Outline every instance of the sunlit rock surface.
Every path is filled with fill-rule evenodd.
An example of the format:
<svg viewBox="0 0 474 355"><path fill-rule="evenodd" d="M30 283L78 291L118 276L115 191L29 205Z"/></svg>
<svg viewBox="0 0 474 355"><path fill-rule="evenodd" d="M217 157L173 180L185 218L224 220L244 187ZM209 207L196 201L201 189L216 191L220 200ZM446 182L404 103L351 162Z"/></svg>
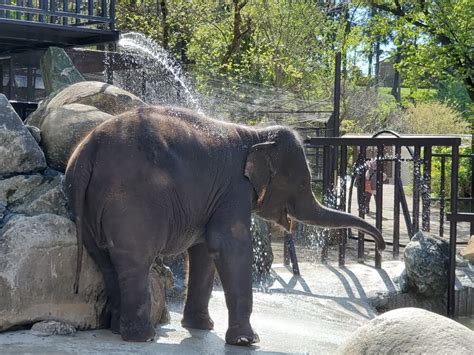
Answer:
<svg viewBox="0 0 474 355"><path fill-rule="evenodd" d="M338 349L338 354L426 354L472 354L474 347L474 332L466 327L450 319L419 308L401 308L383 314L377 317L353 333Z"/></svg>
<svg viewBox="0 0 474 355"><path fill-rule="evenodd" d="M46 168L46 164L44 155L34 138L14 110L4 95L0 93L0 177L3 175L10 175L18 173L25 173L42 170Z"/></svg>

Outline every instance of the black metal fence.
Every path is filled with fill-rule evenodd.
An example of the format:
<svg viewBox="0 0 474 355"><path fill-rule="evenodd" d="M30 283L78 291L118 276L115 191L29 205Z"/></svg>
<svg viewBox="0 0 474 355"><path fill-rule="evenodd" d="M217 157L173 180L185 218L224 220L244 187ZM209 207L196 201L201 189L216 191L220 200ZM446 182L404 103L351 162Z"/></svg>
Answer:
<svg viewBox="0 0 474 355"><path fill-rule="evenodd" d="M311 153L308 159L316 159L313 165L318 170L313 173L317 183L322 183L323 194L336 195L332 200L337 202L332 206L342 210L350 210L350 202L347 198L347 193L352 194L354 176L359 180L359 186L365 186L365 174L368 158L366 153L369 148L375 154L376 170L375 219L377 228L382 231L383 215L383 184L384 164L391 164L393 168L394 197L393 206L393 228L391 242L389 236L385 235L386 241L393 246L393 257L398 258L400 250L400 227L402 214L410 238L419 230L430 231L430 203L434 200L440 203L440 236L444 233L443 227L447 210L449 209L448 219L450 227L449 236L450 247L449 251L448 294L448 315L454 315L455 260L457 233L457 222L463 221L471 223L471 232L473 229L472 196L458 198L458 184L459 158L470 159L472 167L473 154L459 155L461 138L452 136L383 136L370 137L319 137L307 139L305 143ZM401 163L407 160L413 167L413 175L412 210L410 214L401 178ZM441 159L440 195L432 199L431 192L432 177L431 173L433 159ZM339 265L344 266L347 239L353 235L347 230L339 235ZM359 232L356 238L358 242L358 259L363 262L366 240L364 234ZM365 218L365 198L358 192L358 213L361 218ZM470 212L458 212L458 202L465 200L470 203ZM352 172L348 173L349 161L348 152L356 152L352 168ZM436 153L435 147L450 147L450 153ZM375 258L375 267L381 267L381 254L376 251ZM402 149L407 149L409 156L402 157ZM449 174L446 170L448 160L451 166ZM448 174L450 191L446 191ZM352 179L347 179L352 174Z"/></svg>
<svg viewBox="0 0 474 355"><path fill-rule="evenodd" d="M115 19L115 0L0 0L0 19L7 19L49 24L59 24L65 26L93 26L105 29L114 29Z"/></svg>

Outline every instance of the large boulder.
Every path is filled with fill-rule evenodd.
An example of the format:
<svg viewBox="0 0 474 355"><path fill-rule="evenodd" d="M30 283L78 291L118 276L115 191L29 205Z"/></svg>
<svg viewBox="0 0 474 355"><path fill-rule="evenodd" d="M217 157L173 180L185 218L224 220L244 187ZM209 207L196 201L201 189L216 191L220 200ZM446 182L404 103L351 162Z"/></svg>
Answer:
<svg viewBox="0 0 474 355"><path fill-rule="evenodd" d="M0 332L18 325L27 325L46 320L54 320L66 322L79 329L90 329L102 327L107 325L106 299L102 277L95 264L86 252L84 253L83 264L78 295L73 292L77 248L74 223L66 218L51 214L42 214L33 217L18 215L12 216L0 231ZM164 307L164 284L159 271L161 267L157 266L151 269L150 283L152 298L152 318L156 324L166 313Z"/></svg>
<svg viewBox="0 0 474 355"><path fill-rule="evenodd" d="M112 115L116 115L137 107L148 106L143 101L136 96L115 86L106 83L94 81L84 81L68 86L61 90L52 94L41 102L37 110L28 117L27 122L30 125L35 126L42 130L42 125L47 116L47 111L71 104L80 104L92 106L103 112Z"/></svg>
<svg viewBox="0 0 474 355"><path fill-rule="evenodd" d="M454 354L459 355L472 354L474 347L474 332L466 327L450 319L419 308L402 308L382 314L354 332L337 350L337 354L349 354L353 355L362 354Z"/></svg>
<svg viewBox="0 0 474 355"><path fill-rule="evenodd" d="M3 176L42 170L46 168L46 163L44 155L38 144L12 107L4 95L0 93L0 176Z"/></svg>
<svg viewBox="0 0 474 355"><path fill-rule="evenodd" d="M39 174L33 174L31 175L17 175L7 179L0 180L0 204L4 205L10 212L21 214L30 215L29 216L47 213L55 214L68 217L69 213L67 209L67 201L62 188L62 175L50 176L46 176Z"/></svg>
<svg viewBox="0 0 474 355"><path fill-rule="evenodd" d="M400 278L400 284L402 292L412 292L427 297L431 298L443 296L447 289L447 278L449 254L449 244L444 240L435 237L425 236L422 232L418 232L407 245L404 252L405 269Z"/></svg>
<svg viewBox="0 0 474 355"><path fill-rule="evenodd" d="M40 64L44 83L47 94L51 93L69 85L86 80L74 65L69 57L63 49L58 47L49 47L41 59Z"/></svg>
<svg viewBox="0 0 474 355"><path fill-rule="evenodd" d="M114 116L101 111L95 107L81 104L69 104L49 110L45 115L41 128L42 146L49 166L60 171L65 171L68 160L75 148L85 136L101 123Z"/></svg>

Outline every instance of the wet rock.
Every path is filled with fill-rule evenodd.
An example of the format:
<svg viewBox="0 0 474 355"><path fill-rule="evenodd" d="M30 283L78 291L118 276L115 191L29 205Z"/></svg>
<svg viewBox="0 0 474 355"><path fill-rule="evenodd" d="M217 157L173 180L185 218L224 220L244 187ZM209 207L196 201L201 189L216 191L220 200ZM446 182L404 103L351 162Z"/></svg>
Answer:
<svg viewBox="0 0 474 355"><path fill-rule="evenodd" d="M44 336L42 337L54 335L69 336L74 336L76 332L76 328L67 323L58 321L43 321L34 324L31 329L31 334L38 336Z"/></svg>
<svg viewBox="0 0 474 355"><path fill-rule="evenodd" d="M106 307L106 298L102 277L94 262L85 251L84 255L78 295L73 292L77 248L74 223L63 217L51 214L42 214L34 216L13 215L0 231L0 332L18 325L27 325L42 320L53 320L66 322L78 329L92 329L107 326L108 318ZM165 312L164 301L164 284L158 271L153 267L150 277L150 287L153 295L152 302L152 318L156 323L163 318Z"/></svg>
<svg viewBox="0 0 474 355"><path fill-rule="evenodd" d="M37 127L29 125L26 125L26 127L29 131L30 133L39 145L41 142L41 131Z"/></svg>
<svg viewBox="0 0 474 355"><path fill-rule="evenodd" d="M52 109L45 114L41 127L42 141L42 145L47 162L49 166L57 170L64 172L68 161L75 148L85 136L101 123L113 116L101 111L95 107L81 104L70 104Z"/></svg>
<svg viewBox="0 0 474 355"><path fill-rule="evenodd" d="M471 236L470 238L467 246L461 250L460 255L465 259L471 263L474 264L474 236Z"/></svg>
<svg viewBox="0 0 474 355"><path fill-rule="evenodd" d="M428 297L438 297L444 295L447 289L447 280L448 262L449 244L445 241L441 239L424 235L422 232L418 232L407 245L404 252L405 269L400 277L400 285L402 292L411 292Z"/></svg>
<svg viewBox="0 0 474 355"><path fill-rule="evenodd" d="M253 281L259 285L271 285L273 280L271 277L270 272L273 261L273 254L271 246L270 233L270 228L267 222L255 216L252 219L251 227L253 255L252 272Z"/></svg>
<svg viewBox="0 0 474 355"><path fill-rule="evenodd" d="M337 350L337 354L439 354L472 354L474 343L474 332L462 325L450 319L419 308L401 308L380 315L354 332Z"/></svg>
<svg viewBox="0 0 474 355"><path fill-rule="evenodd" d="M74 104L80 104L94 107L103 112L112 115L117 115L134 108L148 106L141 99L130 93L115 86L106 83L93 81L84 81L68 86L61 90L53 93L41 102L37 110L28 117L27 123L37 127L43 132L42 125L47 116L48 111L67 105Z"/></svg>
<svg viewBox="0 0 474 355"><path fill-rule="evenodd" d="M0 203L6 206L11 212L23 214L31 216L46 213L50 213L68 217L69 213L67 209L67 201L62 188L62 175L50 176L46 176L39 174L34 174L30 175L19 175L6 179L0 181Z"/></svg>
<svg viewBox="0 0 474 355"><path fill-rule="evenodd" d="M46 169L46 164L44 155L40 148L28 129L23 123L10 104L4 95L0 93L0 176L11 175L19 173L24 173Z"/></svg>
<svg viewBox="0 0 474 355"><path fill-rule="evenodd" d="M47 94L54 92L67 86L78 82L85 81L85 79L72 62L72 61L62 48L54 47L49 47L48 49L42 57L40 63L44 84Z"/></svg>

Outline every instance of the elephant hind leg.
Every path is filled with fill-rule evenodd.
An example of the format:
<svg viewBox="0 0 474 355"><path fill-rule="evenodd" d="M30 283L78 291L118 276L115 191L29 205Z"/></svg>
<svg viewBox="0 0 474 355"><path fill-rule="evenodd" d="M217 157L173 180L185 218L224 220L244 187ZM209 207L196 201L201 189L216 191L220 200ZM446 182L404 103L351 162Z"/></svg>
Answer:
<svg viewBox="0 0 474 355"><path fill-rule="evenodd" d="M99 249L96 243L90 238L84 238L84 244L89 254L97 265L103 276L107 297L107 312L110 313L110 329L115 333L120 334L120 291L117 274L111 260L109 252L107 250ZM90 229L86 228L86 232Z"/></svg>
<svg viewBox="0 0 474 355"><path fill-rule="evenodd" d="M215 270L214 262L209 253L205 243L201 243L193 246L188 250L189 260L188 285L185 307L183 313L182 326L188 328L210 330L214 328L214 323L210 317L208 309L209 300L212 292Z"/></svg>

